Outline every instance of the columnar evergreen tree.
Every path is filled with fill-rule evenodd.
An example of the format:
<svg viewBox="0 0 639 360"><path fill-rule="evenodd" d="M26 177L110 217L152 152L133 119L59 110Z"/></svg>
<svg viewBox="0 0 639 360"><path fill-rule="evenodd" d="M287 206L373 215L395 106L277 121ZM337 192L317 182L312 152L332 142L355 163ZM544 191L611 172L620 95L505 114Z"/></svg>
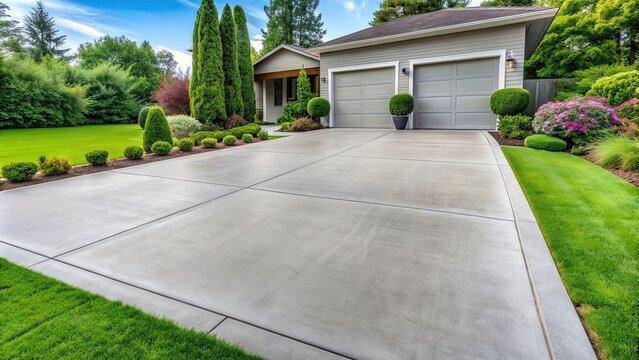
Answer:
<svg viewBox="0 0 639 360"><path fill-rule="evenodd" d="M191 114L196 117L195 103L194 102L198 97L196 93L198 84L199 77L198 56L198 46L199 38L198 34L201 15L202 7L200 7L197 12L196 19L194 25L192 39L192 58L191 77L189 87L190 104Z"/></svg>
<svg viewBox="0 0 639 360"><path fill-rule="evenodd" d="M244 112L243 116L249 121L253 121L256 113L256 109L255 96L253 84L254 80L254 71L251 56L251 47L246 18L245 14L241 6L236 5L233 10L233 14L237 30L238 50L238 66L241 83L242 98L244 107Z"/></svg>
<svg viewBox="0 0 639 360"><path fill-rule="evenodd" d="M42 2L38 1L35 7L24 17L24 28L25 38L30 56L38 63L46 56L64 58L66 53L71 49L61 49L66 40L66 35L58 35L58 31L55 27L55 22L45 9Z"/></svg>
<svg viewBox="0 0 639 360"><path fill-rule="evenodd" d="M270 0L270 5L265 6L264 10L268 18L266 30L262 29L263 41L262 55L282 44L296 45L303 47L310 47L321 42L323 37L327 33L323 28L322 14L316 14L317 7L319 6L319 0Z"/></svg>
<svg viewBox="0 0 639 360"><path fill-rule="evenodd" d="M299 73L297 80L297 91L296 89L297 100L302 104L302 108L306 110L308 101L314 96L311 90L311 84L306 72L303 68Z"/></svg>
<svg viewBox="0 0 639 360"><path fill-rule="evenodd" d="M242 85L238 67L238 50L237 31L231 8L228 3L224 7L220 21L220 33L222 41L222 48L223 70L225 78L224 85L225 103L227 116L236 115L243 115L244 109L242 94Z"/></svg>

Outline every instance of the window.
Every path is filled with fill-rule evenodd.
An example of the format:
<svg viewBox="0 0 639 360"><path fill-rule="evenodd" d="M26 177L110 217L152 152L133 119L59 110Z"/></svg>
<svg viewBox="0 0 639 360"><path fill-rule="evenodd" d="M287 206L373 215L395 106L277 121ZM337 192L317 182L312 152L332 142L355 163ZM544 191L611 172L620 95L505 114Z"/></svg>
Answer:
<svg viewBox="0 0 639 360"><path fill-rule="evenodd" d="M298 100L297 99L297 77L291 77L286 79L287 81L287 102L294 101Z"/></svg>
<svg viewBox="0 0 639 360"><path fill-rule="evenodd" d="M283 79L279 78L280 79L274 79L274 106L282 106L283 102Z"/></svg>
<svg viewBox="0 0 639 360"><path fill-rule="evenodd" d="M318 95L319 94L318 83L318 76L316 75L309 75L309 79L311 86L311 91L314 95Z"/></svg>

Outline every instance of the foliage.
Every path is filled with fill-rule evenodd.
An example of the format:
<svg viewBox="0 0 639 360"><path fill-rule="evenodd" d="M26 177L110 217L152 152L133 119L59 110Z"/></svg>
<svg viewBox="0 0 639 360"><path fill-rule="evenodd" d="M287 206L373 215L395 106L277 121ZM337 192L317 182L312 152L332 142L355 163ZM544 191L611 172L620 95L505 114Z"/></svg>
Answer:
<svg viewBox="0 0 639 360"><path fill-rule="evenodd" d="M619 123L611 128L611 132L620 135L626 136L632 138L639 138L639 123L633 121L628 118L620 118Z"/></svg>
<svg viewBox="0 0 639 360"><path fill-rule="evenodd" d="M172 137L172 141L171 143L173 147L176 147L178 145L179 139L175 137Z"/></svg>
<svg viewBox="0 0 639 360"><path fill-rule="evenodd" d="M282 132L287 132L291 131L292 123L292 121L287 121L289 122L284 122L280 123L280 127L279 131Z"/></svg>
<svg viewBox="0 0 639 360"><path fill-rule="evenodd" d="M535 5L536 1L537 0L484 0L481 4L480 6L485 7L494 7L515 6L531 6Z"/></svg>
<svg viewBox="0 0 639 360"><path fill-rule="evenodd" d="M39 159L40 163L40 170L43 174L48 175L60 175L68 173L72 167L70 163L66 158L54 156L49 157L42 157Z"/></svg>
<svg viewBox="0 0 639 360"><path fill-rule="evenodd" d="M205 138L201 140L201 143L202 147L207 148L216 148L218 140L214 138L212 138L208 137L210 138Z"/></svg>
<svg viewBox="0 0 639 360"><path fill-rule="evenodd" d="M163 49L155 53L158 61L158 66L165 78L170 77L177 75L177 69L178 63L175 59L173 53L166 49Z"/></svg>
<svg viewBox="0 0 639 360"><path fill-rule="evenodd" d="M522 139L528 136L532 135L532 118L529 116L523 115L509 115L500 117L497 128L499 133L502 137L514 139Z"/></svg>
<svg viewBox="0 0 639 360"><path fill-rule="evenodd" d="M317 97L310 99L307 105L307 111L310 116L314 118L319 118L324 117L329 115L330 111L330 102L322 97Z"/></svg>
<svg viewBox="0 0 639 360"><path fill-rule="evenodd" d="M58 31L55 27L55 23L53 19L45 9L42 1L37 1L35 6L31 10L24 18L23 24L26 44L29 55L37 62L41 62L45 57L60 58L65 58L66 54L70 49L62 49L66 40L66 35L58 35Z"/></svg>
<svg viewBox="0 0 639 360"><path fill-rule="evenodd" d="M260 126L256 124L252 123L246 125L230 129L227 131L232 135L233 135L237 138L241 138L243 134L250 134L254 136L262 130Z"/></svg>
<svg viewBox="0 0 639 360"><path fill-rule="evenodd" d="M508 88L495 91L490 98L490 107L492 112L499 116L514 115L520 114L522 112L526 109L530 101L530 95L527 90L518 88Z"/></svg>
<svg viewBox="0 0 639 360"><path fill-rule="evenodd" d="M596 163L603 166L617 168L627 171L632 170L639 170L639 140L629 138L622 136L609 138L594 144L589 154Z"/></svg>
<svg viewBox="0 0 639 360"><path fill-rule="evenodd" d="M133 160L137 160L142 158L144 153L144 149L142 147L138 146L130 146L124 149L124 156L128 159Z"/></svg>
<svg viewBox="0 0 639 360"><path fill-rule="evenodd" d="M321 42L326 32L323 28L322 14L316 11L319 5L319 0L270 0L269 5L264 6L264 11L268 19L267 21L266 30L262 29L262 46L261 55L264 55L282 44L293 45L308 48Z"/></svg>
<svg viewBox="0 0 639 360"><path fill-rule="evenodd" d="M616 107L615 110L619 118L625 118L629 119L639 125L639 100L637 97L632 99L628 100Z"/></svg>
<svg viewBox="0 0 639 360"><path fill-rule="evenodd" d="M314 130L319 129L320 126L319 123L307 117L302 117L304 118L299 118L293 121L293 122L290 127L290 130L296 132L302 132Z"/></svg>
<svg viewBox="0 0 639 360"><path fill-rule="evenodd" d="M12 20L9 14L10 7L0 1L0 54L20 54L24 52L23 45L24 39L22 36L22 30L19 26L19 22L15 20Z"/></svg>
<svg viewBox="0 0 639 360"><path fill-rule="evenodd" d="M406 116L412 112L414 108L414 101L412 95L405 93L395 94L390 100L389 103L389 110L392 115L397 116Z"/></svg>
<svg viewBox="0 0 639 360"><path fill-rule="evenodd" d="M306 108L304 107L303 103L299 101L291 101L286 103L283 108L282 113L276 120L276 124L280 124L284 122L291 122L298 118L307 116Z"/></svg>
<svg viewBox="0 0 639 360"><path fill-rule="evenodd" d="M109 151L101 150L95 150L85 154L85 158L88 163L95 166L99 165L103 165L107 163L109 153L107 152Z"/></svg>
<svg viewBox="0 0 639 360"><path fill-rule="evenodd" d="M195 145L200 145L202 140L206 138L215 138L215 132L211 131L199 131L192 134L190 138L194 141Z"/></svg>
<svg viewBox="0 0 639 360"><path fill-rule="evenodd" d="M241 138L244 143L249 143L253 142L253 136L250 134L243 134Z"/></svg>
<svg viewBox="0 0 639 360"><path fill-rule="evenodd" d="M19 162L8 164L2 167L2 177L6 178L12 182L21 182L31 180L38 170L38 166L32 162Z"/></svg>
<svg viewBox="0 0 639 360"><path fill-rule="evenodd" d="M252 64L251 51L252 49L247 24L246 16L241 6L237 5L233 9L233 16L235 23L237 32L238 52L238 65L239 75L241 79L241 90L243 106L243 114L244 118L253 121L256 115L256 105L254 89L254 69Z"/></svg>
<svg viewBox="0 0 639 360"><path fill-rule="evenodd" d="M261 130L256 136L262 140L268 140L269 138L269 133L265 131Z"/></svg>
<svg viewBox="0 0 639 360"><path fill-rule="evenodd" d="M620 105L620 104L637 96L636 90L639 88L639 71L634 70L627 72L619 73L611 76L598 79L592 86L586 95L597 96L602 96L606 98L608 103L614 106Z"/></svg>
<svg viewBox="0 0 639 360"><path fill-rule="evenodd" d="M221 130L217 131L214 131L211 136L219 141L220 141L226 136L231 134L229 131Z"/></svg>
<svg viewBox="0 0 639 360"><path fill-rule="evenodd" d="M311 84L306 72L304 69L301 69L297 78L296 84L297 84L296 94L297 96L297 100L301 105L305 113L306 113L307 106L308 102L314 95L311 90Z"/></svg>
<svg viewBox="0 0 639 360"><path fill-rule="evenodd" d="M170 115L167 119L172 136L173 136L179 139L185 138L190 136L201 129L201 123L195 119L189 116L185 115Z"/></svg>
<svg viewBox="0 0 639 360"><path fill-rule="evenodd" d="M161 82L158 88L153 95L153 100L157 102L169 115L178 114L182 114L191 115L189 91L189 79L185 76L174 76L172 77L165 77Z"/></svg>
<svg viewBox="0 0 639 360"><path fill-rule="evenodd" d="M397 19L404 16L413 15L435 11L444 8L445 6L449 8L461 7L465 7L471 2L468 0L384 0L380 2L378 10L374 11L373 16L373 20L369 22L369 25L374 26Z"/></svg>
<svg viewBox="0 0 639 360"><path fill-rule="evenodd" d="M185 138L178 141L177 146L180 151L191 152L194 146L194 142L193 140L188 138Z"/></svg>
<svg viewBox="0 0 639 360"><path fill-rule="evenodd" d="M150 108L149 106L144 106L140 111L138 117L138 124L142 130L143 129L145 128L146 119L148 115Z"/></svg>
<svg viewBox="0 0 639 360"><path fill-rule="evenodd" d="M228 135L223 138L222 142L226 145L230 146L235 145L235 144L237 140L236 136L232 135Z"/></svg>
<svg viewBox="0 0 639 360"><path fill-rule="evenodd" d="M152 144L151 148L151 152L159 156L164 156L168 154L169 154L173 147L171 143L164 141L157 141Z"/></svg>
<svg viewBox="0 0 639 360"><path fill-rule="evenodd" d="M146 152L151 152L151 147L155 142L162 141L172 144L172 134L165 114L161 107L157 106L151 107L147 118L143 136L143 146Z"/></svg>
<svg viewBox="0 0 639 360"><path fill-rule="evenodd" d="M533 122L533 128L535 132L542 133L559 137L575 139L590 135L590 133L607 129L611 126L619 122L617 115L613 108L603 102L603 98L581 97L575 99L563 102L550 102L541 106L536 113Z"/></svg>
<svg viewBox="0 0 639 360"><path fill-rule="evenodd" d="M283 112L280 116L278 116L275 123L281 125L285 123L291 123L296 119L292 116L293 115L287 114Z"/></svg>
<svg viewBox="0 0 639 360"><path fill-rule="evenodd" d="M616 64L612 65L601 65L595 66L582 70L578 70L574 72L574 77L579 80L567 86L569 91L581 95L585 95L591 88L594 83L600 78L614 75L618 73L634 70L635 67L623 65Z"/></svg>
<svg viewBox="0 0 639 360"><path fill-rule="evenodd" d="M228 2L224 7L220 21L220 32L222 47L222 63L224 75L224 84L225 106L227 116L236 115L243 115L244 109L242 94L242 82L238 68L238 54L237 31L231 8Z"/></svg>
<svg viewBox="0 0 639 360"><path fill-rule="evenodd" d="M559 138L544 134L536 134L526 137L524 141L525 146L534 149L552 151L562 151L566 149L567 143L563 140Z"/></svg>
<svg viewBox="0 0 639 360"><path fill-rule="evenodd" d="M247 121L242 116L238 115L231 115L227 120L225 124L225 128L228 129L245 125L247 124Z"/></svg>

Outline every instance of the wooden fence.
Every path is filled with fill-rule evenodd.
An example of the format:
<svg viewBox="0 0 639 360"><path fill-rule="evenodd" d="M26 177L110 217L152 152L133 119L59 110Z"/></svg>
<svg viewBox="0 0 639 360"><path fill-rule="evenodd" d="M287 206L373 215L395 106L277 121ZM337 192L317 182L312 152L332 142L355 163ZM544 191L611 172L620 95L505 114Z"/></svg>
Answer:
<svg viewBox="0 0 639 360"><path fill-rule="evenodd" d="M533 116L534 114L540 106L554 99L559 91L563 91L564 86L571 83L573 79L526 79L523 83L523 88L529 91L531 96L531 100L528 107L523 113L527 115Z"/></svg>

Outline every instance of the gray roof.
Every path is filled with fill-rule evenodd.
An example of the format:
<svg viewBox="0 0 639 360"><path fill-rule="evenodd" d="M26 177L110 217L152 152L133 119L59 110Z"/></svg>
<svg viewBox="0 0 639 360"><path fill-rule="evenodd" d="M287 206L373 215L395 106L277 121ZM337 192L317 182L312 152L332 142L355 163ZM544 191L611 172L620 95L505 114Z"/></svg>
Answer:
<svg viewBox="0 0 639 360"><path fill-rule="evenodd" d="M469 7L467 8L448 8L426 13L402 17L398 19L380 25L367 28L363 30L340 37L314 46L318 48L322 47L396 35L418 31L428 30L457 25L495 19L517 15L529 14L542 11L547 11L551 9L546 7Z"/></svg>

